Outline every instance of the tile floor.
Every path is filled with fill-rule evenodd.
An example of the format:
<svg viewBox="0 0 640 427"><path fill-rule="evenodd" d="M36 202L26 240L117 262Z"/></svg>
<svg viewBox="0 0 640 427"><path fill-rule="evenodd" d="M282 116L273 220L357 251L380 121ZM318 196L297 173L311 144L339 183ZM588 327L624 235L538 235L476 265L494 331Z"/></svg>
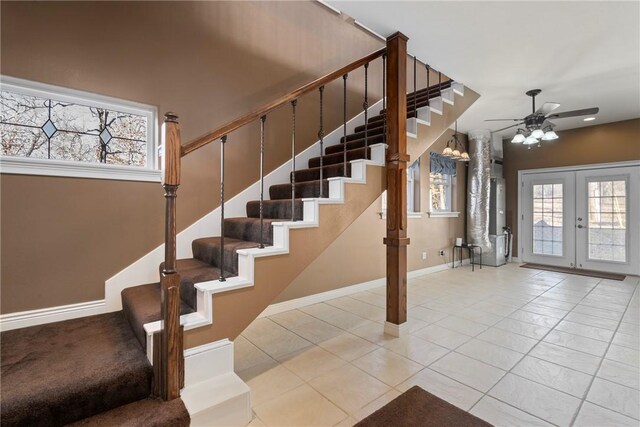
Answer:
<svg viewBox="0 0 640 427"><path fill-rule="evenodd" d="M473 272L465 267L410 279L408 291L410 334L397 339L383 334L385 290L381 287L255 320L235 342L235 371L251 386L255 426L351 426L415 384L497 426L535 425L618 426L640 426L640 299L637 276L621 282L521 268L516 263L498 268L487 267Z"/></svg>

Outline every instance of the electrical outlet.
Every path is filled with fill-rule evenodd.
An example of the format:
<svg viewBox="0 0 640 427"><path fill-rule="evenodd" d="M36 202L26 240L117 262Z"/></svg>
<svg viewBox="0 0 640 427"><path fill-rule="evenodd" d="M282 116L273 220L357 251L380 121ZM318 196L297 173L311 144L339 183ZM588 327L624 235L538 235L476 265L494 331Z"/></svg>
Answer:
<svg viewBox="0 0 640 427"><path fill-rule="evenodd" d="M426 260L427 258L427 252L422 252L422 260Z"/></svg>
<svg viewBox="0 0 640 427"><path fill-rule="evenodd" d="M439 256L444 256L445 254L444 255L444 250L440 250L439 252Z"/></svg>

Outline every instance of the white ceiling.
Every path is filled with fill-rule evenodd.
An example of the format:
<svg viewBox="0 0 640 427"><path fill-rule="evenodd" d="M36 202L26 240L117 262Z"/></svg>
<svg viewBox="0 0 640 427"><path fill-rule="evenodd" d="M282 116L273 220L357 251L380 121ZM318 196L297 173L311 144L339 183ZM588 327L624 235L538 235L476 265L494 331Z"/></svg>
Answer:
<svg viewBox="0 0 640 427"><path fill-rule="evenodd" d="M558 119L556 131L640 117L640 2L584 1L558 2L528 1L495 2L477 1L424 1L420 2L398 1L339 1L329 0L329 4L385 37L399 30L408 36L410 53L481 94L481 98L459 119L459 129L463 131L480 128L497 129L507 126L510 122L483 122L490 118L521 118L531 113L531 100L523 92L539 87L543 92L537 99L537 106L547 101L562 103L557 112L598 106L600 110L595 121L584 122L582 118ZM511 137L515 129L501 133L505 137Z"/></svg>

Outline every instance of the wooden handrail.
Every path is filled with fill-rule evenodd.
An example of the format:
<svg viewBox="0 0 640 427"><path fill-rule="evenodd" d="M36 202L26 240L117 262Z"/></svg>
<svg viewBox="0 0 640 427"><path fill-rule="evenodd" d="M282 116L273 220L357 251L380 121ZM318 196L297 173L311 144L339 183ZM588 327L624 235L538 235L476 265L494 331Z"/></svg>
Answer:
<svg viewBox="0 0 640 427"><path fill-rule="evenodd" d="M336 79L382 56L385 52L387 48L381 48L352 63L315 80L271 102L252 112L230 122L213 131L207 133L185 144L181 149L181 156L185 156L190 153L255 120L279 107L292 101L331 82Z"/></svg>

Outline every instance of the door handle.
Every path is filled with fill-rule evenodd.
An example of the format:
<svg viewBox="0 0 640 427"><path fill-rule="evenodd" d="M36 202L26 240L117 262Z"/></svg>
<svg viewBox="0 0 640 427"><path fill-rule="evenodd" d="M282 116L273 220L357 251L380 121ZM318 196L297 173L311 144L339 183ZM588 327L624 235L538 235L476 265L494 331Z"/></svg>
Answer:
<svg viewBox="0 0 640 427"><path fill-rule="evenodd" d="M587 228L580 224L576 226L578 227L576 228L582 229L583 228Z"/></svg>

